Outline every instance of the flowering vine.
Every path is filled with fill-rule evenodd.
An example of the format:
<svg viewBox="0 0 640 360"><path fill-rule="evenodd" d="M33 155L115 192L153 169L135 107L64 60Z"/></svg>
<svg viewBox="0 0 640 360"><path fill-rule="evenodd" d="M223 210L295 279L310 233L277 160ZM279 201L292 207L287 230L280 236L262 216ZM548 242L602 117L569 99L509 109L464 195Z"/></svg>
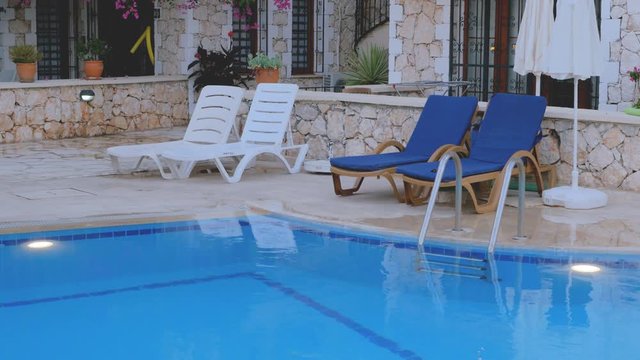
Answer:
<svg viewBox="0 0 640 360"><path fill-rule="evenodd" d="M253 10L256 0L223 0L224 3L231 4L233 8L233 15L236 20L240 19L241 20L251 19L253 16ZM138 1L144 1L142 0L114 0L115 9L122 11L122 16L125 20L131 17L135 19L139 19ZM174 6L179 9L184 10L196 8L199 4L199 2L204 2L209 0L161 0L161 2ZM277 10L288 10L291 6L290 0L273 0ZM22 2L31 2L31 0L19 0ZM144 0L148 2L153 0Z"/></svg>

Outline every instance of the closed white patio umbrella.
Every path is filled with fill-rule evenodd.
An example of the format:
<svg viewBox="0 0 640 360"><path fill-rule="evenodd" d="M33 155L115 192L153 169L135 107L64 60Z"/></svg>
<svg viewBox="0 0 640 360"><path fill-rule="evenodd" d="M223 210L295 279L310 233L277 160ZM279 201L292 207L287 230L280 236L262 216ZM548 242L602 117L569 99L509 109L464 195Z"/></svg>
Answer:
<svg viewBox="0 0 640 360"><path fill-rule="evenodd" d="M543 192L543 201L546 205L561 206L570 209L590 209L605 206L608 200L606 194L597 190L578 187L577 151L578 129L577 117L578 109L578 80L583 80L600 74L600 43L595 12L594 0L557 0L557 15L552 30L553 35L549 44L543 55L543 72L556 79L574 79L573 157L573 165L571 186L556 187Z"/></svg>
<svg viewBox="0 0 640 360"><path fill-rule="evenodd" d="M549 44L553 23L553 0L527 0L519 28L515 51L514 64L514 71L523 76L533 72L536 78L536 95L540 96L540 80L543 69L543 54Z"/></svg>

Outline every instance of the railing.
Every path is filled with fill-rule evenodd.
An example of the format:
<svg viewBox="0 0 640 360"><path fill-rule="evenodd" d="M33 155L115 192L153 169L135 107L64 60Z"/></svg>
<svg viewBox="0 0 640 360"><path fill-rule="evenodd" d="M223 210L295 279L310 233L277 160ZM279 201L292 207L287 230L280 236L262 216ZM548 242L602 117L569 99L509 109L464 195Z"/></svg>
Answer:
<svg viewBox="0 0 640 360"><path fill-rule="evenodd" d="M462 185L462 170L460 156L454 151L447 151L440 160L436 175L418 240L418 249L422 248L426 237L435 203L446 165L450 159L454 159L455 169L455 223L453 231L463 231L460 225L461 211ZM506 195L509 188L508 184L515 166L518 166L519 173L518 200L518 213L517 234L514 239L519 240L526 239L522 232L524 218L525 196L525 166L522 158L512 158L507 163L498 205L488 248L487 253L491 256L494 251L506 198Z"/></svg>
<svg viewBox="0 0 640 360"><path fill-rule="evenodd" d="M499 230L506 198L506 196L509 186L508 186L514 167L518 166L519 173L518 196L518 211L517 234L513 239L520 240L526 239L522 232L523 221L524 219L525 195L525 167L522 158L513 158L508 161L503 181L503 186L501 190L500 196L490 240L487 252L493 254Z"/></svg>
<svg viewBox="0 0 640 360"><path fill-rule="evenodd" d="M389 20L389 0L356 0L355 23L355 44L357 45L360 41L364 37L378 26L385 23Z"/></svg>
<svg viewBox="0 0 640 360"><path fill-rule="evenodd" d="M419 247L422 247L427 233L431 217L435 204L437 196L447 162L451 159L454 160L456 176L455 193L455 224L453 230L456 231L461 231L460 222L461 215L462 181L462 176L461 161L459 155L454 151L449 151L444 154L440 160L430 197L418 240Z"/></svg>

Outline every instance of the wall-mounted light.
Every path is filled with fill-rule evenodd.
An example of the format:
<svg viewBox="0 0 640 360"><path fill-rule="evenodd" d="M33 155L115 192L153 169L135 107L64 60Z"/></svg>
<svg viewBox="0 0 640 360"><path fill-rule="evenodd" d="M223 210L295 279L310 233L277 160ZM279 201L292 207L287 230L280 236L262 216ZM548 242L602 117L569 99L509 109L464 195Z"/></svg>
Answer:
<svg viewBox="0 0 640 360"><path fill-rule="evenodd" d="M95 95L94 91L89 89L83 89L85 90L81 90L79 96L82 101L87 102L91 101L94 99Z"/></svg>

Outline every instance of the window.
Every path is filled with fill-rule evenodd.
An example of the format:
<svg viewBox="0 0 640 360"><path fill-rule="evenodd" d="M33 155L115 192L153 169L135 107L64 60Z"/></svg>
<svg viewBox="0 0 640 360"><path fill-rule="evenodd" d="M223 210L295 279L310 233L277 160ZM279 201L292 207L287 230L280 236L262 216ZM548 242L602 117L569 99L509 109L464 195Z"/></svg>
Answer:
<svg viewBox="0 0 640 360"><path fill-rule="evenodd" d="M299 0L292 0L292 37L291 41L292 51L292 62L291 66L292 74L310 74L314 73L314 59L313 52L314 52L313 1Z"/></svg>
<svg viewBox="0 0 640 360"><path fill-rule="evenodd" d="M43 58L38 65L38 79L59 79L74 78L78 76L77 63L72 51L70 51L75 43L75 35L77 32L74 19L78 11L77 4L70 5L68 1L46 0L38 0L36 7L36 30L38 50L42 53Z"/></svg>
<svg viewBox="0 0 640 360"><path fill-rule="evenodd" d="M266 0L258 0L253 4L249 14L245 14L245 16L241 16L238 10L234 9L232 26L233 32L232 40L233 46L241 49L236 59L242 66L246 67L249 54L254 54L258 52L267 52L266 48L267 30L266 24L268 24Z"/></svg>

